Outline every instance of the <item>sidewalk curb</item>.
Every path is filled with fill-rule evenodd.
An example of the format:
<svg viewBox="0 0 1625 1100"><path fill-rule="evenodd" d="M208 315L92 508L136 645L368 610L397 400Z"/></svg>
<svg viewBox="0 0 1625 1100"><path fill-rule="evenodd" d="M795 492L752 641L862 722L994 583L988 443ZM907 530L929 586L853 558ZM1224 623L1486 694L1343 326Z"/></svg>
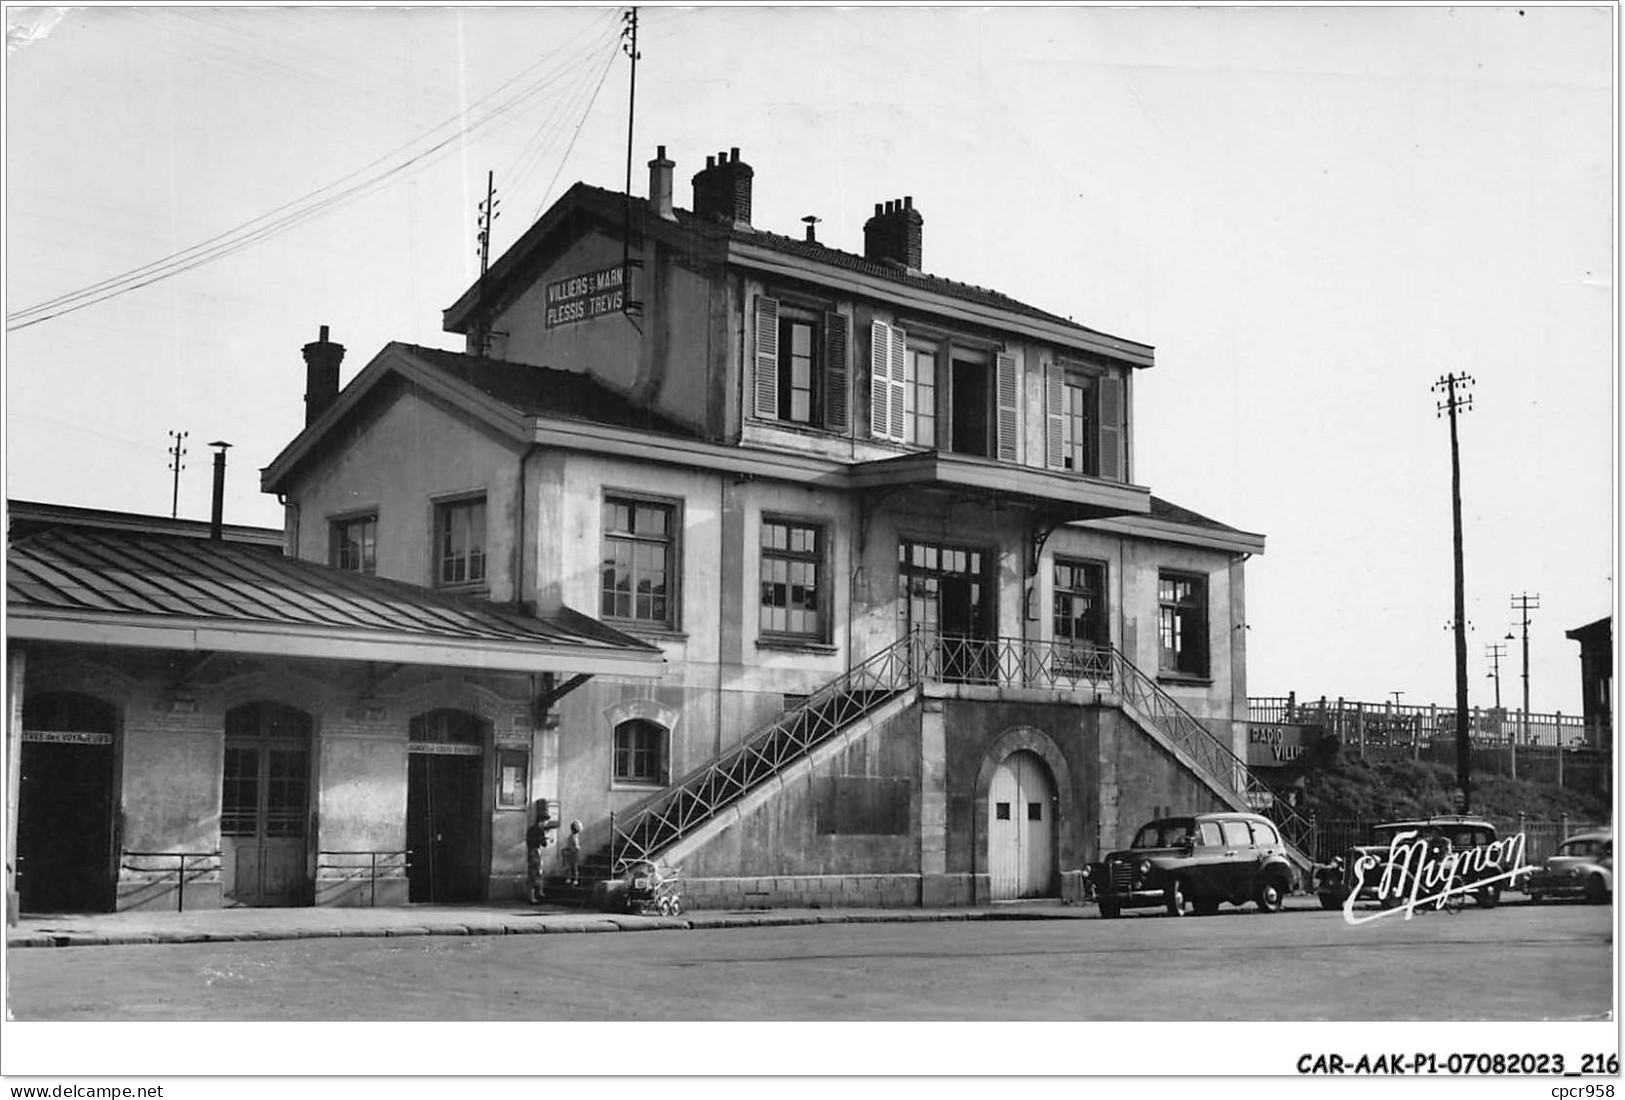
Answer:
<svg viewBox="0 0 1625 1100"><path fill-rule="evenodd" d="M362 924L281 928L251 927L239 929L197 928L110 930L24 930L7 932L6 949L105 946L134 946L237 942L265 942L312 939L512 936L664 931L699 931L846 924L993 921L1054 921L1096 919L1093 909L1080 906L1073 911L1007 909L925 910L911 909L792 912L758 911L697 911L681 917L642 916L614 914L540 913L521 921L502 911L494 912L489 923L416 921L395 925Z"/></svg>

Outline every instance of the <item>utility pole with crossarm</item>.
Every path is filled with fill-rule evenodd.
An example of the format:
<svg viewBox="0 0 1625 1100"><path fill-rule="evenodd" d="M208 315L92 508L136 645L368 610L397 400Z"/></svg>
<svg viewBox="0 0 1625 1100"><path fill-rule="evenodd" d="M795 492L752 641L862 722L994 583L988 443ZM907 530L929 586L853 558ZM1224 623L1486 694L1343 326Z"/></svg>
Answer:
<svg viewBox="0 0 1625 1100"><path fill-rule="evenodd" d="M1470 754L1466 647L1466 634L1461 506L1461 483L1457 419L1458 412L1472 409L1472 397L1462 392L1474 382L1470 376L1452 374L1440 378L1431 388L1436 393L1444 393L1444 399L1436 403L1437 415L1448 413L1450 425L1453 527L1454 575L1454 622L1456 685L1456 757L1460 812L1467 813L1470 809Z"/></svg>

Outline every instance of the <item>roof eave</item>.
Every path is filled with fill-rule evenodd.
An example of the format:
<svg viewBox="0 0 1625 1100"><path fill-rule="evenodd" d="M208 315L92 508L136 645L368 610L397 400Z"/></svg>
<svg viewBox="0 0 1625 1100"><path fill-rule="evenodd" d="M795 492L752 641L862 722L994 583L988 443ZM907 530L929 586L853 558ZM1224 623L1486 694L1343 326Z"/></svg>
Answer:
<svg viewBox="0 0 1625 1100"><path fill-rule="evenodd" d="M1207 527L1147 516L1119 516L1096 520L1081 521L1075 525L1085 528L1134 537L1218 550L1241 555L1263 554L1265 546L1265 535L1226 528Z"/></svg>

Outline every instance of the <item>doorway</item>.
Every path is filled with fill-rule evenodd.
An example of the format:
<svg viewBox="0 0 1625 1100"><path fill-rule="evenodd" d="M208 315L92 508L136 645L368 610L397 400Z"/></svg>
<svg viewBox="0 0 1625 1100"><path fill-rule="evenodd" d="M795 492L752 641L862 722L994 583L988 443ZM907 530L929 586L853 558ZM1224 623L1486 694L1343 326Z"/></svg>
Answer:
<svg viewBox="0 0 1625 1100"><path fill-rule="evenodd" d="M900 623L905 633L918 632L928 648L933 673L950 682L983 682L989 680L995 655L985 643L990 636L993 619L992 588L988 575L994 554L983 549L903 541L899 543Z"/></svg>
<svg viewBox="0 0 1625 1100"><path fill-rule="evenodd" d="M112 911L117 859L113 828L116 710L111 706L89 696L63 692L25 698L19 762L19 792L16 881L22 911Z"/></svg>
<svg viewBox="0 0 1625 1100"><path fill-rule="evenodd" d="M988 794L988 862L991 900L1013 900L1019 898L1047 897L1055 895L1056 869L1055 851L1056 809L1055 786L1046 763L1031 751L1017 751L1000 763L991 778Z"/></svg>
<svg viewBox="0 0 1625 1100"><path fill-rule="evenodd" d="M227 905L276 907L306 904L309 881L307 858L311 717L299 709L268 702L254 702L231 709L225 718L225 746L220 833L222 893Z"/></svg>
<svg viewBox="0 0 1625 1100"><path fill-rule="evenodd" d="M409 896L410 902L465 902L481 900L483 829L484 724L477 716L456 710L437 710L412 719L408 763L407 831Z"/></svg>

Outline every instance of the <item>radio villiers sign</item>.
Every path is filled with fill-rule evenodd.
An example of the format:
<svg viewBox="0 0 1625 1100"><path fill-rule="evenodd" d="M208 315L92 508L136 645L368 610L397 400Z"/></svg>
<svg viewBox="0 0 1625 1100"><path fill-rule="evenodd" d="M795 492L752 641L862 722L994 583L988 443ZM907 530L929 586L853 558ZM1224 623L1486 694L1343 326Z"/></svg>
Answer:
<svg viewBox="0 0 1625 1100"><path fill-rule="evenodd" d="M624 301L624 267L617 266L549 282L546 287L545 327L549 329L590 320L621 311Z"/></svg>

